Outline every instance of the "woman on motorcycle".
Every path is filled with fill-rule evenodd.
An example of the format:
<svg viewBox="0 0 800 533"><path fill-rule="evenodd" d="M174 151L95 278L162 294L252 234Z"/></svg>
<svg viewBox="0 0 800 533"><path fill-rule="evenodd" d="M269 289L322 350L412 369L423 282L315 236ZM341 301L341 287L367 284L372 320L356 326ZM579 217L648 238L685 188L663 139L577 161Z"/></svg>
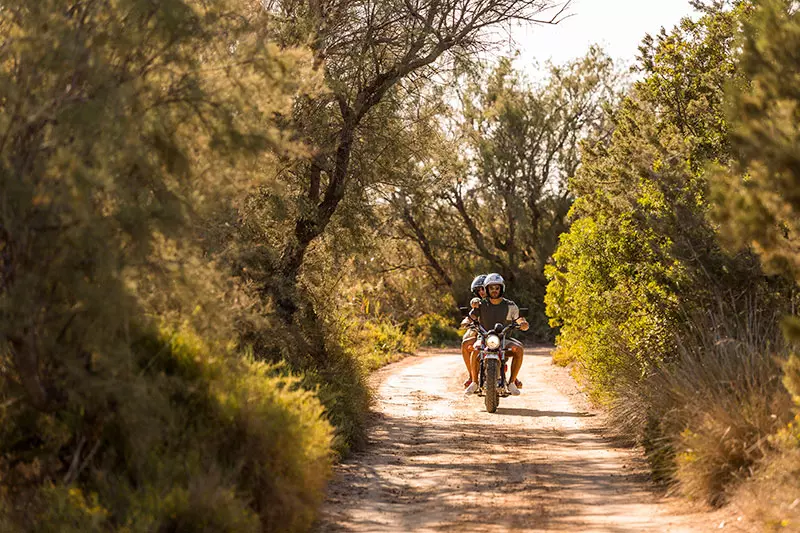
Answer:
<svg viewBox="0 0 800 533"><path fill-rule="evenodd" d="M477 376L473 374L471 362L474 343L477 337L477 332L470 327L464 334L462 338L461 350L463 359L468 372L468 379L463 383L464 388L468 388L474 381L477 382ZM484 274L474 278L471 284L470 290L474 297L481 299L486 298L486 291L484 285L484 281L487 276ZM467 317L461 322L461 327L467 327L470 322Z"/></svg>

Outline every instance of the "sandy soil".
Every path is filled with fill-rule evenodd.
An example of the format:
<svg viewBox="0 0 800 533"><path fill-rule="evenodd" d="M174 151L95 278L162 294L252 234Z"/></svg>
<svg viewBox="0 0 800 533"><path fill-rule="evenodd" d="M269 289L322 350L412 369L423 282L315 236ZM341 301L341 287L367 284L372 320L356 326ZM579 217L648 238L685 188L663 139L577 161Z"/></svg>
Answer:
<svg viewBox="0 0 800 533"><path fill-rule="evenodd" d="M520 377L524 383L521 397L502 398L497 414L486 413L478 396L464 397L461 384L466 375L459 353L455 350L426 352L385 368L374 376L377 400L368 449L338 466L316 531L384 532L501 531L661 532L753 531L732 507L711 513L656 494L649 480L639 451L620 447L604 436L605 428L602 414L592 410L565 370L550 364L550 347L527 348L525 361Z"/></svg>

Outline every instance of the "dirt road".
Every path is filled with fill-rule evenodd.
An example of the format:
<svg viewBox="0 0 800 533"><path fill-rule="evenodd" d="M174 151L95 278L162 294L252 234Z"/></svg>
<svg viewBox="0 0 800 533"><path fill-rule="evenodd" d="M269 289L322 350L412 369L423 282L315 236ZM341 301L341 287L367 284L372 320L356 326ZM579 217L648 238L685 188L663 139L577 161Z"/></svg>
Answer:
<svg viewBox="0 0 800 533"><path fill-rule="evenodd" d="M550 364L549 348L526 349L526 358L520 377L524 383L521 396L502 399L496 415L484 412L482 398L462 396L463 364L457 351L437 351L412 357L382 370L374 377L377 390L376 421L370 433L370 447L338 467L317 531L367 532L518 531L642 532L750 531L732 509L712 514L687 509L684 503L662 499L652 492L638 451L616 447L605 436L602 415L591 411L565 370Z"/></svg>

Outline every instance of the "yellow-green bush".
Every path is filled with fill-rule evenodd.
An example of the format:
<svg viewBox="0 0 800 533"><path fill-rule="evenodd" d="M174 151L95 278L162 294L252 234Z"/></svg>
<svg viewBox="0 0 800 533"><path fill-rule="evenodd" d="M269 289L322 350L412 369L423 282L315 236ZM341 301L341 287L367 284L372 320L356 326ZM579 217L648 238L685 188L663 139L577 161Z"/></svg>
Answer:
<svg viewBox="0 0 800 533"><path fill-rule="evenodd" d="M404 353L413 353L418 345L416 339L405 334L400 326L395 325L386 320L375 319L362 321L355 329L352 336L353 340L353 350L359 360L367 371L374 370L398 359Z"/></svg>
<svg viewBox="0 0 800 533"><path fill-rule="evenodd" d="M372 371L398 359L404 354L413 353L420 345L441 347L458 345L461 337L456 329L451 326L452 321L439 314L431 313L422 316L405 325L397 325L380 316L368 317L350 327L351 331L349 337L350 349L361 363L366 371Z"/></svg>
<svg viewBox="0 0 800 533"><path fill-rule="evenodd" d="M440 314L433 313L429 313L419 317L411 322L409 326L409 332L421 345L439 347L456 346L460 344L461 340L461 336L456 328L453 327L454 321Z"/></svg>
<svg viewBox="0 0 800 533"><path fill-rule="evenodd" d="M146 336L134 346L135 364L127 368L115 360L80 383L72 383L70 405L55 417L38 415L23 407L6 409L2 414L1 452L9 461L1 474L8 494L6 520L22 531L104 531L114 526L130 533L156 531L306 531L313 520L330 469L332 428L325 419L320 401L310 392L300 388L298 378L282 376L275 367L248 359L220 346L209 346L187 329Z"/></svg>
<svg viewBox="0 0 800 533"><path fill-rule="evenodd" d="M552 359L553 363L559 366L566 367L577 359L577 355L567 349L563 346L559 346L552 352Z"/></svg>

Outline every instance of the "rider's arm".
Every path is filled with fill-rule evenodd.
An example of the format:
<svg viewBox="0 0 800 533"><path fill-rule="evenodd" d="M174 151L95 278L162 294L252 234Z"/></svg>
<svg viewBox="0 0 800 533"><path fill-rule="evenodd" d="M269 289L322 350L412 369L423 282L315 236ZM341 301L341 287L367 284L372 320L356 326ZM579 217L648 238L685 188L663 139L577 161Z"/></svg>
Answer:
<svg viewBox="0 0 800 533"><path fill-rule="evenodd" d="M520 330L525 331L529 330L529 324L525 318L520 316L519 308L516 304L512 304L509 309L509 316L508 318L515 322L520 326Z"/></svg>

